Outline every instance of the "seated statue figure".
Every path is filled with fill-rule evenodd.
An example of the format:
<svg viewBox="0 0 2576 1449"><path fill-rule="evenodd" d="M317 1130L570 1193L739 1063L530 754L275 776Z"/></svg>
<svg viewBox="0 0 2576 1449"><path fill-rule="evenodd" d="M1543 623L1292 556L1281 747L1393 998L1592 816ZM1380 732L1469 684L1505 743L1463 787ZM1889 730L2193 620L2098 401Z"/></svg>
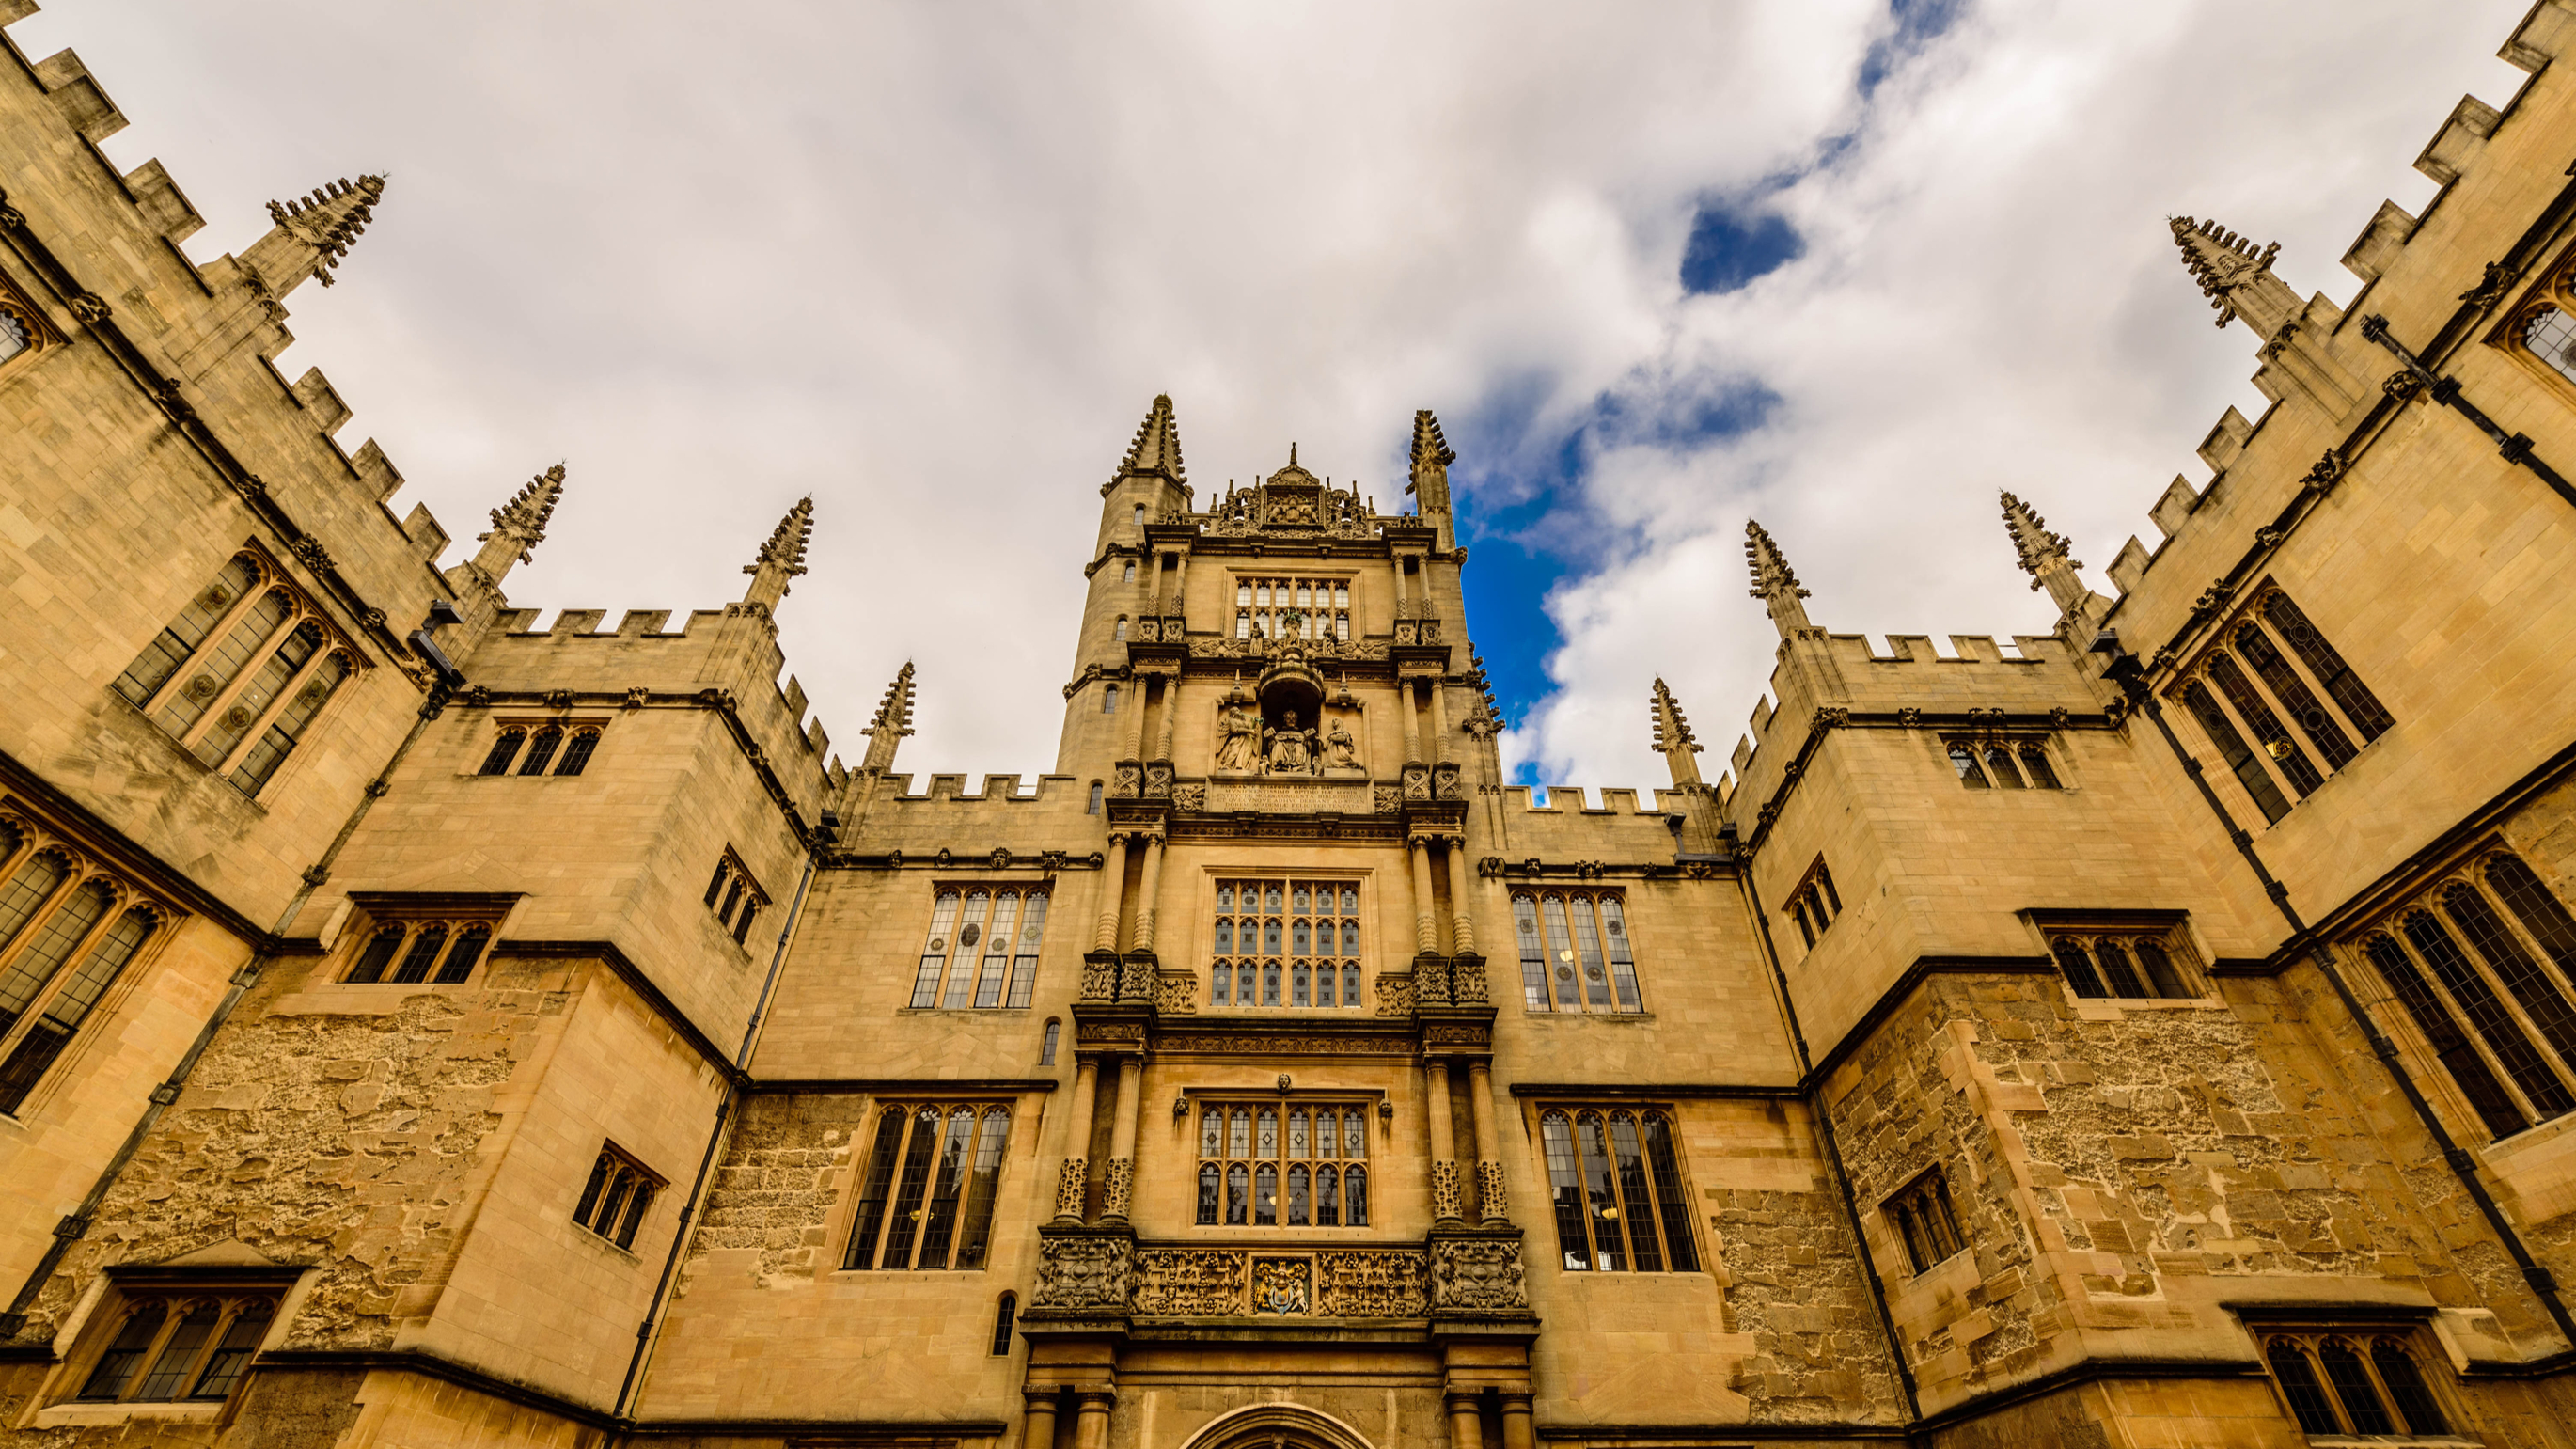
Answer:
<svg viewBox="0 0 2576 1449"><path fill-rule="evenodd" d="M1276 774L1310 774L1314 772L1313 753L1313 731L1298 728L1298 714L1292 710L1283 713L1281 727L1264 731L1268 773Z"/></svg>
<svg viewBox="0 0 2576 1449"><path fill-rule="evenodd" d="M1221 711L1218 718L1219 741L1212 765L1215 771L1252 773L1260 768L1261 725L1258 717L1234 702L1229 702Z"/></svg>
<svg viewBox="0 0 2576 1449"><path fill-rule="evenodd" d="M1326 755L1323 764L1327 769L1356 769L1361 768L1356 756L1356 742L1344 723L1337 720L1332 722L1325 736Z"/></svg>

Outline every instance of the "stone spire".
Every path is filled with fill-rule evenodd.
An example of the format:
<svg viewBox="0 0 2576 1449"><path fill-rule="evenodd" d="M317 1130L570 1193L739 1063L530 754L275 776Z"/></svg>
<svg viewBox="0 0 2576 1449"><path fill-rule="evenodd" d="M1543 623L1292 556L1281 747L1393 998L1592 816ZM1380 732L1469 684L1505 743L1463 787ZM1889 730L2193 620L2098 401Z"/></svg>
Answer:
<svg viewBox="0 0 2576 1449"><path fill-rule="evenodd" d="M564 464L556 464L521 488L505 505L489 512L493 530L476 537L484 545L471 562L483 580L497 587L515 564L532 561L532 547L543 540L549 517L562 496L566 474Z"/></svg>
<svg viewBox="0 0 2576 1449"><path fill-rule="evenodd" d="M304 197L267 205L274 227L250 249L246 262L272 298L282 297L309 277L332 286L334 270L371 219L372 208L385 192L385 178L363 174L354 184L345 179L334 181Z"/></svg>
<svg viewBox="0 0 2576 1449"><path fill-rule="evenodd" d="M1111 483L1135 476L1159 477L1186 489L1187 483L1172 401L1166 393L1156 397Z"/></svg>
<svg viewBox="0 0 2576 1449"><path fill-rule="evenodd" d="M1745 550L1752 577L1751 596L1763 600L1783 639L1792 638L1797 631L1813 628L1800 601L1809 596L1765 529L1756 521L1748 520Z"/></svg>
<svg viewBox="0 0 2576 1449"><path fill-rule="evenodd" d="M2168 222L2185 264L2219 315L2216 325L2223 328L2229 320L2241 317L2260 337L2269 340L2304 309L2295 293L2270 270L2279 249L2278 242L2260 247L2215 223L2178 215Z"/></svg>
<svg viewBox="0 0 2576 1449"><path fill-rule="evenodd" d="M1665 756L1674 786L1685 789L1698 786L1702 781L1693 756L1701 751L1682 710L1659 675L1654 681L1651 702L1654 749Z"/></svg>
<svg viewBox="0 0 2576 1449"><path fill-rule="evenodd" d="M2049 531L2043 518L2009 491L2000 493L2002 516L2017 553L2019 568L2032 576L2032 590L2045 587L2061 612L2061 617L2076 610L2091 594L2076 573L2085 565L2071 558L2069 539Z"/></svg>
<svg viewBox="0 0 2576 1449"><path fill-rule="evenodd" d="M914 665L908 659L888 688L870 724L862 732L871 738L861 769L866 772L883 773L891 769L900 739L914 733L911 722L914 702Z"/></svg>
<svg viewBox="0 0 2576 1449"><path fill-rule="evenodd" d="M1417 497L1417 514L1436 525L1439 533L1439 545L1444 549L1455 547L1447 469L1457 456L1446 444L1442 431L1431 409L1419 409L1415 415L1406 492Z"/></svg>
<svg viewBox="0 0 2576 1449"><path fill-rule="evenodd" d="M743 569L754 578L741 603L764 613L771 613L789 590L791 580L807 573L804 560L812 529L813 500L809 494L792 507L757 553L755 563Z"/></svg>

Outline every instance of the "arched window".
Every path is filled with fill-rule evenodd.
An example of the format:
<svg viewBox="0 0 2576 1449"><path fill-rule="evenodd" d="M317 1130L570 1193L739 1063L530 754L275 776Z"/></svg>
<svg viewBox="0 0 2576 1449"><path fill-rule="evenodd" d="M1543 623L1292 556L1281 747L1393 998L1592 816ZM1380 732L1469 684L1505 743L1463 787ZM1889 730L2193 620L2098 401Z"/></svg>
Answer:
<svg viewBox="0 0 2576 1449"><path fill-rule="evenodd" d="M1947 747L1947 752L1954 770L1963 785L1973 789L1987 789L1990 784L1978 759L1977 753L1969 744L1953 741Z"/></svg>
<svg viewBox="0 0 2576 1449"><path fill-rule="evenodd" d="M2195 680L2182 691L2184 702L2267 822L2277 822L2289 812L2289 802L2205 685Z"/></svg>
<svg viewBox="0 0 2576 1449"><path fill-rule="evenodd" d="M1016 1295L1007 1291L998 1296L995 1323L990 1352L991 1356L1006 1357L1012 1352L1016 1312Z"/></svg>
<svg viewBox="0 0 2576 1449"><path fill-rule="evenodd" d="M1132 559L1124 562L1121 583L1131 583L1135 581L1136 575L1136 564Z"/></svg>
<svg viewBox="0 0 2576 1449"><path fill-rule="evenodd" d="M1090 783L1086 814L1097 815L1101 813L1104 790L1103 781L1096 780Z"/></svg>
<svg viewBox="0 0 2576 1449"><path fill-rule="evenodd" d="M562 731L556 727L548 726L535 732L525 758L517 772L522 776L540 776L544 774L562 740Z"/></svg>
<svg viewBox="0 0 2576 1449"><path fill-rule="evenodd" d="M1541 1114L1541 1140L1563 1268L1572 1271L1698 1271L1696 1246L1690 1231L1690 1210L1669 1117L1661 1111L1551 1109Z"/></svg>
<svg viewBox="0 0 2576 1449"><path fill-rule="evenodd" d="M0 1112L15 1113L154 929L157 919L149 909L139 907L126 910L114 926L98 939L75 971L61 984L0 1067Z"/></svg>
<svg viewBox="0 0 2576 1449"><path fill-rule="evenodd" d="M1136 504L1133 509L1133 524L1140 528L1144 526L1146 521L1146 510L1144 504ZM1131 562L1129 569L1132 577L1133 566Z"/></svg>
<svg viewBox="0 0 2576 1449"><path fill-rule="evenodd" d="M2572 381L2576 381L2576 323L2571 323L2568 314L2553 306L2542 308L2525 323L2521 335L2522 343L2533 355Z"/></svg>
<svg viewBox="0 0 2576 1449"><path fill-rule="evenodd" d="M525 741L527 731L514 727L501 730L496 737L478 772L481 776L490 777L506 775L521 746Z"/></svg>
<svg viewBox="0 0 2576 1449"><path fill-rule="evenodd" d="M1113 642L1125 642L1128 636L1128 621L1127 616L1121 615L1116 618L1113 627Z"/></svg>
<svg viewBox="0 0 2576 1449"><path fill-rule="evenodd" d="M574 731L554 772L557 777L580 776L592 757L602 733L594 727Z"/></svg>
<svg viewBox="0 0 2576 1449"><path fill-rule="evenodd" d="M1108 683L1104 689L1102 713L1115 713L1119 707L1120 687L1115 683Z"/></svg>
<svg viewBox="0 0 2576 1449"><path fill-rule="evenodd" d="M2273 1334L2264 1342L2264 1359L2303 1433L2313 1436L2426 1438L2451 1434L2450 1423L2406 1344L2395 1337L2364 1332L2305 1331Z"/></svg>
<svg viewBox="0 0 2576 1449"><path fill-rule="evenodd" d="M1050 1018L1045 1022L1041 1048L1040 1065L1049 1066L1056 1064L1060 1033L1060 1020Z"/></svg>
<svg viewBox="0 0 2576 1449"><path fill-rule="evenodd" d="M2062 789L2060 781L2051 763L2045 746L2035 742L2020 745L2018 753L2031 787L2041 789Z"/></svg>
<svg viewBox="0 0 2576 1449"><path fill-rule="evenodd" d="M0 363L8 362L34 349L36 333L30 319L21 315L16 307L0 306Z"/></svg>

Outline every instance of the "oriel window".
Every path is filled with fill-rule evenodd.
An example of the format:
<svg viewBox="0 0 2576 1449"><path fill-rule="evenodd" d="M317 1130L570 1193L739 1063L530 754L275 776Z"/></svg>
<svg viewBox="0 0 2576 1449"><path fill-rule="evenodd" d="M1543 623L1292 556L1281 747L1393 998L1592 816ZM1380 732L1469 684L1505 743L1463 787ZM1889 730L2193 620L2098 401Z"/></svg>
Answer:
<svg viewBox="0 0 2576 1449"><path fill-rule="evenodd" d="M1209 999L1210 1006L1237 1008L1356 1008L1363 1004L1361 893L1358 881L1238 878L1218 881L1210 950Z"/></svg>

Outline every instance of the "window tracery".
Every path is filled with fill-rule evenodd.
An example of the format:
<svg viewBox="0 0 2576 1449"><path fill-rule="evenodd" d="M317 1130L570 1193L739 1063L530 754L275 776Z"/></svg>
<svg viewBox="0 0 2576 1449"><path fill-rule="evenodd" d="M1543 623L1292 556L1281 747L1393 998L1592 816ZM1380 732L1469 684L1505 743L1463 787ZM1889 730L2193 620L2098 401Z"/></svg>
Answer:
<svg viewBox="0 0 2576 1449"><path fill-rule="evenodd" d="M2233 625L2229 625L2168 691L2196 721L2268 823L2286 816L2294 796L2304 798L2394 724L2393 718L2347 661L2288 595L2267 579Z"/></svg>
<svg viewBox="0 0 2576 1449"><path fill-rule="evenodd" d="M146 646L113 685L116 692L237 789L255 797L299 745L311 725L359 665L356 651L262 552L245 547Z"/></svg>
<svg viewBox="0 0 2576 1449"><path fill-rule="evenodd" d="M1687 1187L1682 1177L1671 1114L1662 1109L1549 1108L1540 1114L1542 1151L1550 1183L1553 1212L1563 1267L1569 1271L1699 1272Z"/></svg>
<svg viewBox="0 0 2576 1449"><path fill-rule="evenodd" d="M72 1400L87 1403L221 1402L232 1395L273 1324L282 1291L272 1286L188 1291L134 1290L120 1294L111 1336L85 1374Z"/></svg>
<svg viewBox="0 0 2576 1449"><path fill-rule="evenodd" d="M63 335L7 274L0 274L0 367L28 361L64 343Z"/></svg>
<svg viewBox="0 0 2576 1449"><path fill-rule="evenodd" d="M177 914L25 817L0 809L0 1113L16 1114L116 984Z"/></svg>
<svg viewBox="0 0 2576 1449"><path fill-rule="evenodd" d="M1826 864L1819 857L1782 909L1798 928L1805 946L1812 949L1843 908Z"/></svg>
<svg viewBox="0 0 2576 1449"><path fill-rule="evenodd" d="M1958 1225L1942 1169L1935 1167L1923 1173L1887 1200L1883 1209L1891 1228L1904 1246L1913 1272L1918 1275L1963 1250L1966 1244Z"/></svg>
<svg viewBox="0 0 2576 1449"><path fill-rule="evenodd" d="M1010 1125L1010 1108L999 1103L937 1102L886 1105L881 1111L861 1181L861 1192L842 1266L846 1270L977 1270L985 1267L997 1187Z"/></svg>
<svg viewBox="0 0 2576 1449"><path fill-rule="evenodd" d="M1642 1013L1643 1008L1621 894L1614 891L1515 891L1512 906L1526 1010L1538 1012Z"/></svg>
<svg viewBox="0 0 2576 1449"><path fill-rule="evenodd" d="M2181 962L2188 956L2172 932L2112 931L2050 932L2049 947L2072 991L2081 998L2186 999L2202 994Z"/></svg>
<svg viewBox="0 0 2576 1449"><path fill-rule="evenodd" d="M666 1182L612 1143L603 1144L572 1215L577 1225L622 1249L631 1249L643 1219Z"/></svg>
<svg viewBox="0 0 2576 1449"><path fill-rule="evenodd" d="M1970 789L2035 789L2054 790L2064 788L2044 740L2037 738L1986 736L1945 738L1944 749L1961 786Z"/></svg>
<svg viewBox="0 0 2576 1449"><path fill-rule="evenodd" d="M481 777L534 776L575 777L583 775L599 744L605 725L595 720L498 720L495 738L476 772Z"/></svg>
<svg viewBox="0 0 2576 1449"><path fill-rule="evenodd" d="M1238 639L1347 641L1350 637L1351 582L1350 578L1241 577L1235 581L1234 637Z"/></svg>
<svg viewBox="0 0 2576 1449"><path fill-rule="evenodd" d="M1212 1006L1246 1008L1355 1008L1362 1005L1362 934L1359 881L1256 878L1218 881L1210 947L1209 1001Z"/></svg>
<svg viewBox="0 0 2576 1449"><path fill-rule="evenodd" d="M769 899L734 852L728 849L720 859L704 895L704 904L714 912L718 926L727 930L737 945L746 945L754 921Z"/></svg>
<svg viewBox="0 0 2576 1449"><path fill-rule="evenodd" d="M1210 1101L1199 1104L1196 1224L1200 1226L1264 1227L1368 1227L1368 1111L1358 1102L1263 1100L1259 1101Z"/></svg>
<svg viewBox="0 0 2576 1449"><path fill-rule="evenodd" d="M1046 889L961 885L938 887L909 1005L911 1009L1025 1010L1031 1005L1050 899ZM1052 1022L1049 1029L1050 1056L1054 1039Z"/></svg>
<svg viewBox="0 0 2576 1449"><path fill-rule="evenodd" d="M2302 1432L2310 1436L2365 1436L2399 1444L2415 1438L2445 1438L2453 1433L2449 1418L2405 1337L2396 1334L2349 1329L2305 1332L2268 1332L2263 1335L2264 1362Z"/></svg>

